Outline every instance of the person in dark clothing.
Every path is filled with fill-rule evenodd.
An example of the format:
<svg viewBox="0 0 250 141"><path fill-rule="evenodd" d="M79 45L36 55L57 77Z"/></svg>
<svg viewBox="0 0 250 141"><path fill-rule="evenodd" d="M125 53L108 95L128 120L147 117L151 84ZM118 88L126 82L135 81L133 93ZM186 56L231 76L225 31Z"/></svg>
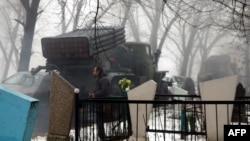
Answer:
<svg viewBox="0 0 250 141"><path fill-rule="evenodd" d="M92 98L104 98L108 96L110 91L110 83L103 71L102 67L98 66L95 66L93 69L93 75L96 79L96 83L95 88L91 91L89 93L89 97ZM105 137L104 125L103 118L103 105L105 104L99 103L97 104L96 105L96 120L98 135L101 139L104 139Z"/></svg>
<svg viewBox="0 0 250 141"><path fill-rule="evenodd" d="M89 93L89 97L92 98L98 98L107 97L109 93L110 89L110 83L106 76L108 75L104 74L103 69L99 66L95 66L93 69L93 75L95 79L96 77L96 85L94 89L95 90L90 91Z"/></svg>
<svg viewBox="0 0 250 141"><path fill-rule="evenodd" d="M246 122L247 120L245 114L245 105L243 104L235 104L233 109L233 113L232 120L234 122L238 122L240 118L241 123L242 122ZM246 91L242 84L240 83L239 82L236 88L235 99L236 100L244 100L244 98Z"/></svg>
<svg viewBox="0 0 250 141"><path fill-rule="evenodd" d="M245 96L245 89L241 83L238 83L237 87L236 88L236 97L241 97L241 98Z"/></svg>

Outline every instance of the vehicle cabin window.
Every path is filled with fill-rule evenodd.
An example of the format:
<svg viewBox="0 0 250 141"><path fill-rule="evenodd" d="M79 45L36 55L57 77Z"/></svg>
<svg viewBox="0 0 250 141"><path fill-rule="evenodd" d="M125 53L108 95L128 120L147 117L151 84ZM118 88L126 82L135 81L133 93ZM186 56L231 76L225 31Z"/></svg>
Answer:
<svg viewBox="0 0 250 141"><path fill-rule="evenodd" d="M170 77L164 77L162 80L166 82L173 82L173 79Z"/></svg>
<svg viewBox="0 0 250 141"><path fill-rule="evenodd" d="M183 88L186 80L186 78L175 76L175 79L177 83L180 88Z"/></svg>
<svg viewBox="0 0 250 141"><path fill-rule="evenodd" d="M16 84L26 86L38 85L38 84L40 77L39 75L23 74L16 74L12 76L11 77L4 81L4 83L9 84Z"/></svg>
<svg viewBox="0 0 250 141"><path fill-rule="evenodd" d="M146 45L133 45L135 46L130 45L130 46L127 47L130 48L131 52L133 52L133 54L137 57L135 58L142 59L147 58L152 56L151 53L151 51L150 46Z"/></svg>
<svg viewBox="0 0 250 141"><path fill-rule="evenodd" d="M150 47L151 46L146 46L146 52L147 56L151 56Z"/></svg>

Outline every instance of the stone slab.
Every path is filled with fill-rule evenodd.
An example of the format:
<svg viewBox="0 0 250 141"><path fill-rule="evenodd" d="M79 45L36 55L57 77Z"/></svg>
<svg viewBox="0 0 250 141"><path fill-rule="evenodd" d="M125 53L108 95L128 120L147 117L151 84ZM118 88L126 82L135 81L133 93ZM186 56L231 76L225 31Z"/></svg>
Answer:
<svg viewBox="0 0 250 141"><path fill-rule="evenodd" d="M131 119L132 125L132 129L133 133L129 140L132 141L134 137L135 138L139 139L140 138L144 138L145 140L146 130L146 126L147 121L144 121L149 119L149 116L152 110L152 104L129 104ZM155 81L151 80L148 81L140 85L135 88L130 90L127 92L128 96L128 100L153 100L155 96L157 83Z"/></svg>
<svg viewBox="0 0 250 141"><path fill-rule="evenodd" d="M200 82L199 84L201 95L201 99L204 101L210 101L208 100L215 101L233 101L235 97L235 94L237 82L237 77L238 76L234 75L233 76L225 77L208 81ZM217 111L215 105L205 105L205 109L206 113L205 112L206 120L206 124L207 136L209 141L217 141L217 136L218 134L218 139L219 141L223 141L224 139L224 125L227 124L227 126L230 122L232 114L233 105L229 105L217 105Z"/></svg>

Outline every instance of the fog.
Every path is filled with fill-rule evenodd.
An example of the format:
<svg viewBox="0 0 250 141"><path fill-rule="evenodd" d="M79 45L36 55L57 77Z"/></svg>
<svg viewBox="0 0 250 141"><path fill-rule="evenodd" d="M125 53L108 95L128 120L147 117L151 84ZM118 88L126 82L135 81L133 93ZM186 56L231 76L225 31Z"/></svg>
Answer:
<svg viewBox="0 0 250 141"><path fill-rule="evenodd" d="M104 0L100 1L82 0L73 1L61 0L41 0L38 9L28 9L31 11L25 11L25 5L16 0L5 0L0 2L0 20L2 21L0 29L0 64L2 68L0 71L0 80L4 80L11 75L17 72L24 63L19 63L22 61L30 63L25 69L30 70L38 66L43 66L47 63L42 51L41 39L45 37L52 37L79 29L94 27L94 28L103 27L120 26L125 28L126 41L147 42L151 47L152 55L161 52L157 68L158 71L169 71L169 74L174 75L191 77L197 88L198 75L203 64L205 70L211 70L215 72L218 70L228 75L237 74L245 87L249 87L249 49L249 15L244 16L244 11L241 11L242 6L236 1L234 1L237 5L236 14L229 8L236 8L232 1L220 1L221 3L208 0L170 0L166 1L154 0L138 0L134 1L128 0ZM204 65L208 58L214 55L226 55L230 58L227 64L228 68L234 65L234 70L224 68L220 64L212 69L213 64L209 66ZM92 74L91 81L77 76L84 74L72 71L71 73L79 79L76 83L86 81L92 86ZM38 2L35 0L21 0L27 4L26 9L30 8L32 2ZM36 20L34 34L31 27L33 20ZM249 2L246 2L245 10L249 12L250 8ZM38 16L32 19L32 12L37 10ZM86 91L85 86L79 88ZM208 77L206 71L202 74ZM30 46L32 50L25 50ZM143 61L145 67L149 65ZM203 77L202 81L208 79ZM26 21L29 17L31 21ZM242 26L242 22L247 26ZM215 64L219 62L213 60ZM142 69L142 73L147 72ZM225 75L220 73L220 77ZM33 45L29 46L30 41ZM90 69L87 70L91 74ZM243 14L243 17L238 16ZM209 77L214 75L212 73ZM24 52L21 56L22 51Z"/></svg>
<svg viewBox="0 0 250 141"><path fill-rule="evenodd" d="M29 69L40 65L44 65L46 61L42 54L41 47L41 38L54 36L59 34L77 29L85 28L91 25L96 18L96 23L91 26L120 26L124 24L126 31L126 41L140 41L150 43L154 53L158 49L162 50L158 65L158 70L163 71L168 70L171 74L178 75L184 75L189 76L196 80L202 62L208 57L214 54L227 54L231 56L232 60L239 60L243 53L247 45L243 37L239 39L238 32L224 28L224 23L230 22L230 12L219 4L204 0L200 3L194 0L188 0L184 2L178 1L171 1L166 5L160 1L145 1L139 2L113 1L100 1L99 6L103 8L97 11L97 3L92 1L83 1L79 16L73 6L81 3L73 2L61 3L66 5L65 9L59 5L58 1L43 0L40 4L38 12L42 12L38 15L32 47L32 52ZM17 15L12 6L16 8L23 8L19 2L12 0L8 0L9 3L1 3L2 12L0 17L2 21L1 32L1 42L4 50L8 53L13 46L10 42L11 37L7 29L13 29L17 21ZM18 67L19 57L12 56L8 76L16 72ZM18 35L14 42L18 53L21 49L21 42L23 31L21 24L17 33ZM4 57L4 52L2 52L0 62L4 69L8 61ZM244 75L244 66L241 59L238 64L240 75ZM1 79L3 76L3 69L0 74ZM26 14L22 9L21 15ZM190 5L185 4L187 1ZM22 22L24 20L18 19ZM63 9L64 15L62 13Z"/></svg>

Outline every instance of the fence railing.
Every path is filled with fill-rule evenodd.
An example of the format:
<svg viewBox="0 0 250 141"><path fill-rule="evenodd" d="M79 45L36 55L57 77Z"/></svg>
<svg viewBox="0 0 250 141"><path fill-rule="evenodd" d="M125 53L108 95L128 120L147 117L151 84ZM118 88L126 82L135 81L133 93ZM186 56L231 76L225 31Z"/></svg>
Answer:
<svg viewBox="0 0 250 141"><path fill-rule="evenodd" d="M136 115L130 115L130 106L134 105L136 113L146 113L143 116L143 126L146 126L144 140L155 141L173 141L182 139L185 140L204 140L204 141L208 140L206 116L208 109L211 110L211 105L215 114L215 123L217 124L221 120L219 108L222 104L227 116L223 117L227 125L246 125L250 124L250 97L243 97L239 98L235 101L201 101L199 96L168 95L169 100L154 100L150 101L134 100L129 100L125 97L113 97L105 99L92 99L80 100L76 96L75 123L75 141L95 141L101 138L103 140L128 140L128 138L132 136L136 138L142 137L140 129L141 125L138 124L141 119L138 114ZM214 130L218 133L220 129L217 125ZM145 107L142 112L139 105L144 105ZM151 107L149 116L146 116L149 107ZM132 130L132 127L136 127L136 130ZM166 98L166 94L161 96ZM230 113L230 106L232 110ZM160 97L161 95L156 95Z"/></svg>

